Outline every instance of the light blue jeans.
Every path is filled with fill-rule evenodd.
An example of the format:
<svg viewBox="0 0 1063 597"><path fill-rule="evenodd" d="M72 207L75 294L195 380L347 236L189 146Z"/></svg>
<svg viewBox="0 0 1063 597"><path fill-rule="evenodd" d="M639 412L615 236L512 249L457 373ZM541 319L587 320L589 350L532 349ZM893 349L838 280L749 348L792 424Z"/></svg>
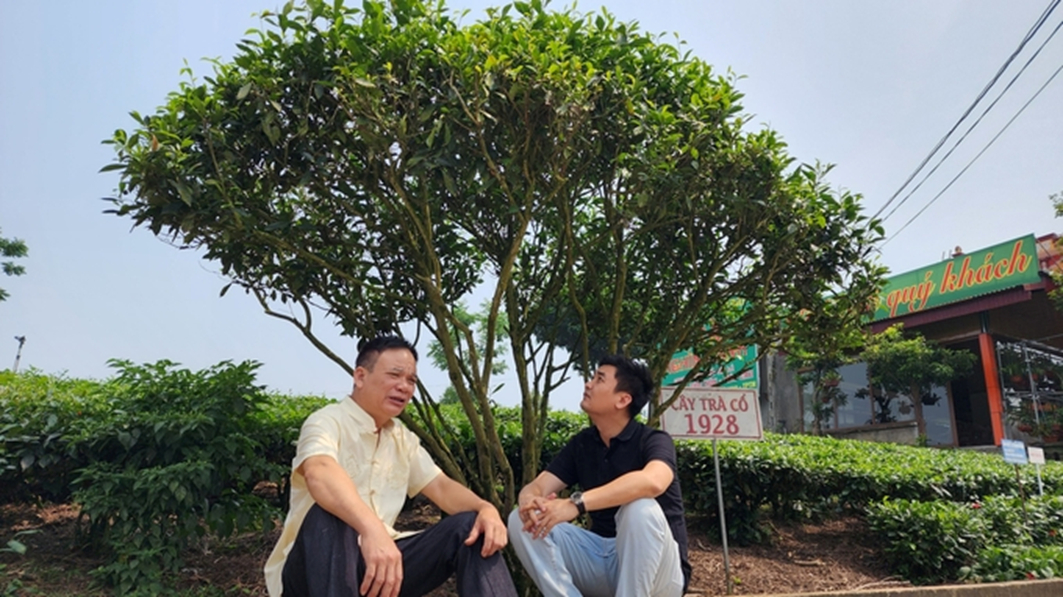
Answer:
<svg viewBox="0 0 1063 597"><path fill-rule="evenodd" d="M557 524L546 537L537 540L525 532L517 510L512 511L508 520L509 539L524 567L545 597L682 597L683 581L678 547L659 504L653 499L639 499L620 508L616 516L617 534L616 538L606 538L568 523Z"/></svg>

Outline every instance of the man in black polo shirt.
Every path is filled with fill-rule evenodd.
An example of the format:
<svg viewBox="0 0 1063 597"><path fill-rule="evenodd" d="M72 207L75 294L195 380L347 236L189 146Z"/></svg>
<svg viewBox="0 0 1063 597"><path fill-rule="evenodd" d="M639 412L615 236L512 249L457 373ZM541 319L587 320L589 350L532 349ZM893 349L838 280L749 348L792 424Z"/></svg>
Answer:
<svg viewBox="0 0 1063 597"><path fill-rule="evenodd" d="M518 508L511 513L508 523L510 540L522 563L545 597L597 596L638 597L681 597L689 581L691 568L687 556L687 534L673 442L668 434L634 420L647 402L655 386L645 365L618 355L603 358L593 378L586 383L581 405L593 425L574 436L542 473L520 491ZM587 512L591 518L590 532L569 523ZM557 492L575 484L581 488L566 499L556 499Z"/></svg>

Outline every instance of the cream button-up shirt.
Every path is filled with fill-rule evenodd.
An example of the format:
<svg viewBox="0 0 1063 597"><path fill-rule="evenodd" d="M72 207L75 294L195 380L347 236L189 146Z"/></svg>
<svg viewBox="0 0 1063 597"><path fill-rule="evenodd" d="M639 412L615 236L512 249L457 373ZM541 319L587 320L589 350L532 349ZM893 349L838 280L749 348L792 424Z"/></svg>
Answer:
<svg viewBox="0 0 1063 597"><path fill-rule="evenodd" d="M270 597L280 597L282 590L281 574L288 554L294 543L303 520L314 503L303 476L297 470L306 459L312 456L326 455L335 459L351 478L362 500L371 508L384 524L391 536L396 539L413 533L400 534L393 527L407 497L415 496L442 472L422 446L416 435L397 420L390 421L377 433L375 421L350 397L324 407L309 416L302 426L292 467L290 508L280 537L265 566L265 578Z"/></svg>

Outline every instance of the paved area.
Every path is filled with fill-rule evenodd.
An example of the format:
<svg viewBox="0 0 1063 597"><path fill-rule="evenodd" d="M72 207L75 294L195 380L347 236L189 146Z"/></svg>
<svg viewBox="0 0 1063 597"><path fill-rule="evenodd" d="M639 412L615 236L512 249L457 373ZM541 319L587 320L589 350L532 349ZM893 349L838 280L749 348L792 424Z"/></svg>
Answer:
<svg viewBox="0 0 1063 597"><path fill-rule="evenodd" d="M939 586L872 589L860 591L825 592L790 594L762 595L758 597L1063 597L1063 579L1046 580Z"/></svg>

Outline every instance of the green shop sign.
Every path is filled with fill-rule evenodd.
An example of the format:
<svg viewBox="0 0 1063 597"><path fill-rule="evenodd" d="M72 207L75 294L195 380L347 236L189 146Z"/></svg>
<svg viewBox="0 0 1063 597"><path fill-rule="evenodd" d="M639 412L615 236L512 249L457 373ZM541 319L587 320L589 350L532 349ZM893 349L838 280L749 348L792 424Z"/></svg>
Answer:
<svg viewBox="0 0 1063 597"><path fill-rule="evenodd" d="M1023 237L890 278L880 296L873 322L906 315L984 295L1020 285L1040 282L1040 276L1034 235Z"/></svg>
<svg viewBox="0 0 1063 597"><path fill-rule="evenodd" d="M732 350L729 355L729 360L720 367L712 371L702 381L692 383L687 387L716 387L754 389L758 388L757 368L755 364L758 356L756 346L749 346ZM699 358L690 350L684 350L674 354L669 364L667 373L662 382L662 386L669 386L678 384L693 367L699 362ZM744 368L745 369L737 378L722 382Z"/></svg>

